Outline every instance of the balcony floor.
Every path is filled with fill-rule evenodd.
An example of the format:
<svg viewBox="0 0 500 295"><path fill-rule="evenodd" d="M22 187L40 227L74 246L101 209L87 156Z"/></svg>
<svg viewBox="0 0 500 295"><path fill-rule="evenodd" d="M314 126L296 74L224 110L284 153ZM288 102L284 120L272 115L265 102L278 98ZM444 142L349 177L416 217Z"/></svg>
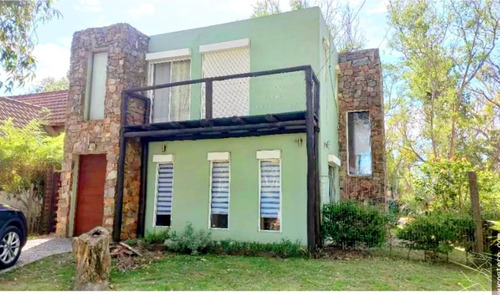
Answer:
<svg viewBox="0 0 500 295"><path fill-rule="evenodd" d="M137 125L124 127L124 136L128 138L138 137L150 141L158 141L189 140L218 138L241 137L279 134L298 133L306 132L306 111L249 116L222 118L183 121L173 122L155 123L147 125ZM317 119L314 124L317 126Z"/></svg>

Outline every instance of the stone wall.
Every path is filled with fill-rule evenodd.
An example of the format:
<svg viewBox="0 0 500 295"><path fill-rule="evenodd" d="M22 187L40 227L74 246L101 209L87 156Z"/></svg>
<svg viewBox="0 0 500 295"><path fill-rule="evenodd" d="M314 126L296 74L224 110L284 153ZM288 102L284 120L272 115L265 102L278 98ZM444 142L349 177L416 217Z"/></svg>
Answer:
<svg viewBox="0 0 500 295"><path fill-rule="evenodd" d="M341 159L340 181L341 197L345 199L356 199L368 203L380 204L385 202L386 176L385 149L384 145L385 137L381 66L378 48L340 54L339 59L338 101L339 105L339 144ZM347 111L369 111L371 128L372 166L373 172L371 176L348 176L346 121Z"/></svg>
<svg viewBox="0 0 500 295"><path fill-rule="evenodd" d="M122 95L122 91L126 89L145 85L147 65L145 58L148 46L148 37L127 24L118 24L107 27L88 29L74 33L71 52L68 105L65 132L66 132L64 158L62 166L61 179L61 188L57 216L57 234L64 236L72 235L69 228L70 220L70 211L74 171L80 155L91 154L106 154L106 178L104 192L104 211L103 226L112 229L114 219L115 201L117 193L116 184L121 122L120 123ZM106 50L108 54L108 60L105 103L105 116L103 120L83 121L83 114L88 60L93 52ZM134 238L136 231L139 194L140 172L140 145L134 141L127 143L124 192L124 206L122 238Z"/></svg>

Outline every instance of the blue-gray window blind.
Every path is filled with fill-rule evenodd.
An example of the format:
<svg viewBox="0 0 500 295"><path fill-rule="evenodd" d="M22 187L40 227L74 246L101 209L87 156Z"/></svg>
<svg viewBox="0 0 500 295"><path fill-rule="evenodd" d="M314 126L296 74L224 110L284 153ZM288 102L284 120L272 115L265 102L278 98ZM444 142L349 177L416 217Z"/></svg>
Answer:
<svg viewBox="0 0 500 295"><path fill-rule="evenodd" d="M261 218L279 218L280 208L281 179L280 164L279 160L264 160L260 162L260 212Z"/></svg>
<svg viewBox="0 0 500 295"><path fill-rule="evenodd" d="M229 161L220 162L212 162L212 168L211 191L211 214L228 214L229 210Z"/></svg>
<svg viewBox="0 0 500 295"><path fill-rule="evenodd" d="M172 207L173 185L173 163L159 163L158 166L157 194L156 207L156 215L171 215Z"/></svg>

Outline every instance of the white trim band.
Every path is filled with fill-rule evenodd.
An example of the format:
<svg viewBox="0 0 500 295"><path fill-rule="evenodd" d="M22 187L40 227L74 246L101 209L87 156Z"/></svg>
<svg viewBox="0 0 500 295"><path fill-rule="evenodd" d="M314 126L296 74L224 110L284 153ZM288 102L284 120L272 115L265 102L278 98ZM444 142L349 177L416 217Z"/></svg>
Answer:
<svg viewBox="0 0 500 295"><path fill-rule="evenodd" d="M176 59L180 58L189 57L191 56L191 51L188 47L183 49L172 50L166 51L156 52L150 53L146 53L146 59L147 61L151 61L169 59Z"/></svg>
<svg viewBox="0 0 500 295"><path fill-rule="evenodd" d="M199 52L202 53L217 51L232 49L238 48L247 47L250 45L250 41L247 37L246 39L241 39L223 42L201 45L199 47Z"/></svg>
<svg viewBox="0 0 500 295"><path fill-rule="evenodd" d="M207 158L208 161L225 161L230 159L230 153L228 152L209 152Z"/></svg>
<svg viewBox="0 0 500 295"><path fill-rule="evenodd" d="M168 163L173 162L174 158L173 154L169 154L165 155L153 155L153 162L156 163Z"/></svg>
<svg viewBox="0 0 500 295"><path fill-rule="evenodd" d="M262 151L257 151L256 156L256 158L260 160L273 159L281 159L281 151L279 150L260 150Z"/></svg>
<svg viewBox="0 0 500 295"><path fill-rule="evenodd" d="M328 163L330 164L334 164L340 167L341 165L341 160L336 156L332 154L328 154Z"/></svg>

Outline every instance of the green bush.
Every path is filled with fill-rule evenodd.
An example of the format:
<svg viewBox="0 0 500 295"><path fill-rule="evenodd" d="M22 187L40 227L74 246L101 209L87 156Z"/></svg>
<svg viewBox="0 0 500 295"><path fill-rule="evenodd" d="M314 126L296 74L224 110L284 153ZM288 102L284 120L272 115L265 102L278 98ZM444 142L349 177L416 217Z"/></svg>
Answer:
<svg viewBox="0 0 500 295"><path fill-rule="evenodd" d="M351 201L343 201L335 203L323 205L322 224L322 234L325 239L330 239L335 246L339 246L343 248L355 248L359 246L372 247L376 247L381 245L385 242L386 234L386 227L387 217L385 213L373 206L364 205Z"/></svg>
<svg viewBox="0 0 500 295"><path fill-rule="evenodd" d="M139 243L138 239L130 239L126 240L123 242L129 246L133 247L138 246Z"/></svg>
<svg viewBox="0 0 500 295"><path fill-rule="evenodd" d="M437 255L439 253L448 253L452 251L454 246L459 246L470 250L474 242L474 223L472 218L469 213L446 212L429 212L426 214L417 215L413 220L411 220L405 225L399 228L397 234L398 238L405 240L408 248L412 249L430 251Z"/></svg>
<svg viewBox="0 0 500 295"><path fill-rule="evenodd" d="M210 236L210 233L202 230L195 231L191 223L188 223L182 233L173 232L170 237L165 244L166 248L170 251L179 253L197 255L206 252L210 249L213 243Z"/></svg>
<svg viewBox="0 0 500 295"><path fill-rule="evenodd" d="M143 241L147 244L162 244L167 240L169 239L169 231L170 230L166 229L165 230L153 231L148 231L145 236Z"/></svg>
<svg viewBox="0 0 500 295"><path fill-rule="evenodd" d="M307 251L301 245L299 241L295 242L286 239L282 239L281 242L268 243L248 242L244 242L229 240L218 241L214 243L212 250L214 253L237 254L247 256L258 256L264 254L268 254L277 257L285 258L290 257L303 257L307 255Z"/></svg>

